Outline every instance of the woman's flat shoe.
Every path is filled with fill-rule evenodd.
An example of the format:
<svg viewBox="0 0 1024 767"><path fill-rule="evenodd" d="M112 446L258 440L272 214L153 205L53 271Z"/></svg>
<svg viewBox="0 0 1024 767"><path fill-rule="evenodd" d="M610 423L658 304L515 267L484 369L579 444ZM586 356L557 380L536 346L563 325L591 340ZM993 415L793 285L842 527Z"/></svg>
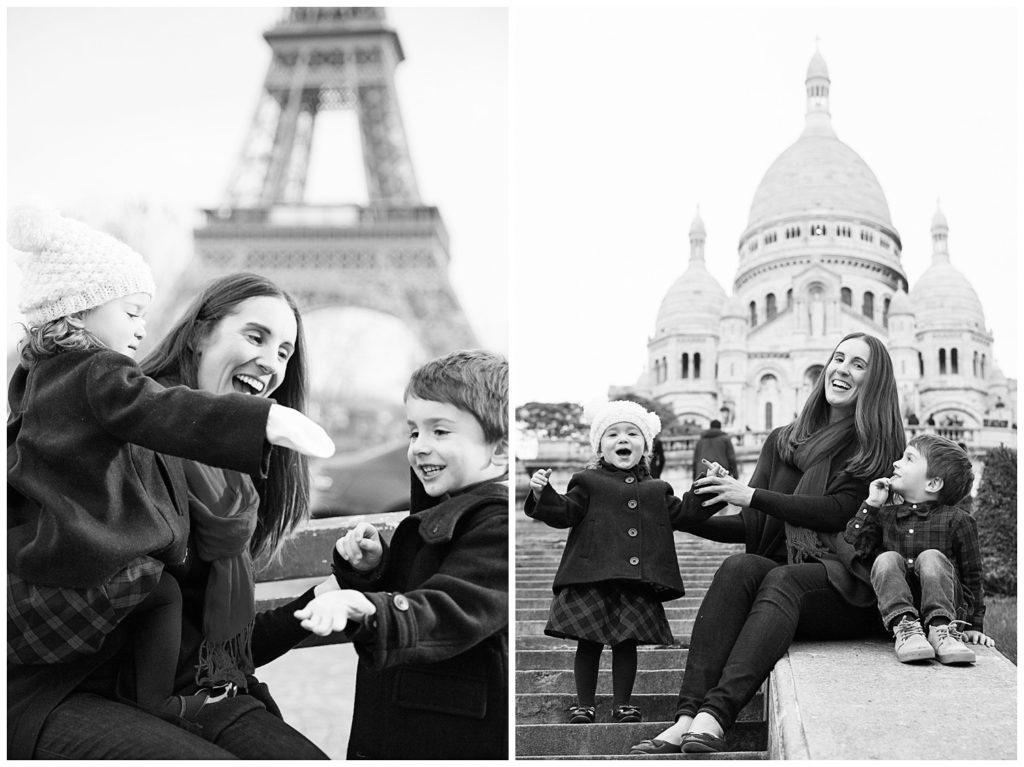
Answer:
<svg viewBox="0 0 1024 767"><path fill-rule="evenodd" d="M727 747L724 738L713 735L709 733L689 732L682 736L680 747L683 753L716 753L726 751Z"/></svg>
<svg viewBox="0 0 1024 767"><path fill-rule="evenodd" d="M680 753L680 745L654 738L642 741L631 747L629 754L667 754Z"/></svg>

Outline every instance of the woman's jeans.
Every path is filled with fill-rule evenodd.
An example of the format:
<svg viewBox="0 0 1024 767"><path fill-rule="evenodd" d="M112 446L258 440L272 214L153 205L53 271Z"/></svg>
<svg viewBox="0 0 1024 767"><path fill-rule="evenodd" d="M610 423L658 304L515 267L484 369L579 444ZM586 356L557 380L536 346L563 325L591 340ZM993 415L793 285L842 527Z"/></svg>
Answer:
<svg viewBox="0 0 1024 767"><path fill-rule="evenodd" d="M805 639L834 639L859 637L882 631L875 606L859 608L847 603L829 584L825 566L819 563L780 565L767 558L751 554L737 554L727 558L716 573L696 617L675 716L693 716L702 711L711 714L725 730L732 726L744 705L749 702L797 635Z"/></svg>
<svg viewBox="0 0 1024 767"><path fill-rule="evenodd" d="M871 581L878 600L878 608L886 627L891 628L893 623L901 616L908 613L921 620L926 627L934 618L945 618L947 623L957 619L957 608L964 605L963 590L953 565L941 551L930 549L922 552L910 565L899 552L887 551L877 556L871 571ZM919 602L920 612L916 606Z"/></svg>
<svg viewBox="0 0 1024 767"><path fill-rule="evenodd" d="M35 753L37 759L125 759L140 760L163 759L269 759L280 760L327 759L327 755L297 731L272 714L254 697L243 695L206 706L196 720L209 740L189 732L133 706L122 704L92 693L74 693L51 712L40 734Z"/></svg>

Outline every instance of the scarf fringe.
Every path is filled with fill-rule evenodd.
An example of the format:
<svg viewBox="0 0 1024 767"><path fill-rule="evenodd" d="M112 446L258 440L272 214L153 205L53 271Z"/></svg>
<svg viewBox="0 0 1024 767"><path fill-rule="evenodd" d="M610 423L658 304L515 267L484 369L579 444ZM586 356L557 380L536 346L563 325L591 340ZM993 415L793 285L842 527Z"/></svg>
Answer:
<svg viewBox="0 0 1024 767"><path fill-rule="evenodd" d="M239 635L220 643L213 643L205 638L200 646L196 677L196 684L200 687L217 687L232 683L243 689L247 686L246 677L254 672L255 668L252 656L251 644L254 622L250 621Z"/></svg>

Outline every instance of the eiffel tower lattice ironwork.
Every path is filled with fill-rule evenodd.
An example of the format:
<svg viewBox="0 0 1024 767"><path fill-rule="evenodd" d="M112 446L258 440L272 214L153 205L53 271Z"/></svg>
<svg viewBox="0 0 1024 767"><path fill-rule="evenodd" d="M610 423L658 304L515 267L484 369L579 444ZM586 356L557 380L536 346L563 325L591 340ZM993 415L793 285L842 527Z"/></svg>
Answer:
<svg viewBox="0 0 1024 767"><path fill-rule="evenodd" d="M437 208L421 203L401 118L394 80L395 67L405 59L397 33L387 26L382 8L339 8L309 7L287 9L278 23L263 34L273 54L250 129L220 208L205 211L205 223L195 230L196 257L180 291L186 294L215 276L237 271L253 271L272 278L292 295L304 311L332 306L369 308L397 317L418 337L425 351L435 356L477 343L449 280L448 234ZM334 108L352 110L357 116L368 200L358 203L312 204L304 201L317 115Z"/></svg>

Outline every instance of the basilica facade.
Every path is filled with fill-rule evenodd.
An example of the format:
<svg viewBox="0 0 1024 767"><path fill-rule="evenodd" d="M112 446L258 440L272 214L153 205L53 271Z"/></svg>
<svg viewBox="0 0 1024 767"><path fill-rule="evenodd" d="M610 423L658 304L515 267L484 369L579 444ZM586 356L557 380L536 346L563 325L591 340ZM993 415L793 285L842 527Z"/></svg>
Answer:
<svg viewBox="0 0 1024 767"><path fill-rule="evenodd" d="M856 152L838 139L830 121L828 69L820 52L814 53L806 77L806 122L802 134L768 168L753 198L745 231L740 236L739 264L730 296L706 268L704 248L706 231L698 212L690 227L689 266L663 297L653 334L648 338L648 368L633 391L669 404L682 422L701 428L717 418L728 432L764 431L789 422L802 405L835 344L847 333L860 330L880 337L891 351L903 414L908 424L951 425L975 435L990 427L1012 429L1016 422L1016 381L1005 378L992 355L992 340L977 293L951 261L947 238L950 225L939 209L932 220L932 264L912 287L901 265L901 237L892 223L886 197L872 170Z"/></svg>

